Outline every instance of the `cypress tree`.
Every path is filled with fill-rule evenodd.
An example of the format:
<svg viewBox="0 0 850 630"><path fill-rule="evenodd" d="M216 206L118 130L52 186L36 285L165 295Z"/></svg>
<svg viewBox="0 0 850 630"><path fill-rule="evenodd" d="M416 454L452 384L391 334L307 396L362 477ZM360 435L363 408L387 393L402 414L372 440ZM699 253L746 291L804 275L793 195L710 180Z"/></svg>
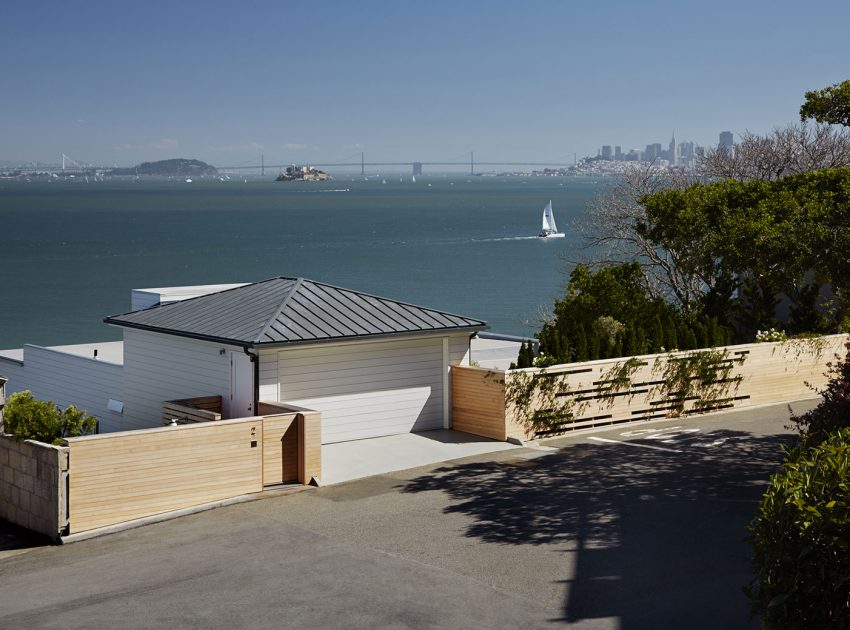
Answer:
<svg viewBox="0 0 850 630"><path fill-rule="evenodd" d="M595 360L600 358L600 339L598 334L592 326L588 334L588 360Z"/></svg>
<svg viewBox="0 0 850 630"><path fill-rule="evenodd" d="M575 354L575 361L579 362L588 361L588 341L585 326L580 321L576 327L575 346L574 344Z"/></svg>
<svg viewBox="0 0 850 630"><path fill-rule="evenodd" d="M694 348L704 348L709 346L706 334L706 327L703 320L697 320L691 326L695 342Z"/></svg>
<svg viewBox="0 0 850 630"><path fill-rule="evenodd" d="M614 343L611 351L609 356L612 358L618 358L624 356L623 347L623 339L626 333L620 333L616 335Z"/></svg>
<svg viewBox="0 0 850 630"><path fill-rule="evenodd" d="M658 353L664 345L664 328L661 321L660 315L656 314L654 318L652 332L651 332L649 349L651 353Z"/></svg>
<svg viewBox="0 0 850 630"><path fill-rule="evenodd" d="M517 367L521 368L525 368L530 367L528 363L528 358L526 350L526 343L524 340L521 344L517 360Z"/></svg>
<svg viewBox="0 0 850 630"><path fill-rule="evenodd" d="M636 334L634 322L630 322L626 328L622 336L622 345L621 350L622 356L630 357L638 354L635 347L636 338Z"/></svg>
<svg viewBox="0 0 850 630"><path fill-rule="evenodd" d="M689 350L698 348L697 341L693 331L689 328L685 328L682 343L682 349L687 349Z"/></svg>
<svg viewBox="0 0 850 630"><path fill-rule="evenodd" d="M665 346L667 351L680 348L676 331L676 326L675 322L670 314L668 314L665 323Z"/></svg>
<svg viewBox="0 0 850 630"><path fill-rule="evenodd" d="M648 345L645 332L643 327L639 327L635 329L635 334L633 348L633 355L642 355L648 353Z"/></svg>

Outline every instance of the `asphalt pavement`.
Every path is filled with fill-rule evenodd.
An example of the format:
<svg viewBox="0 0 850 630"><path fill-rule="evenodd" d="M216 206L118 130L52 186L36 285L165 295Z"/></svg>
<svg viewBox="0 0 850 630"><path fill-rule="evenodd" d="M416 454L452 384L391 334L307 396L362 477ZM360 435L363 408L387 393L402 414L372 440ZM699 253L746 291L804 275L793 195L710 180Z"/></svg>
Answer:
<svg viewBox="0 0 850 630"><path fill-rule="evenodd" d="M5 527L0 533L0 628L530 628L566 626L585 629L704 628L756 628L740 588L748 581L749 549L743 538L765 484L782 457L780 446L790 441L787 405L617 427L548 441L537 446L482 455L223 508L65 546L41 546ZM798 412L813 403L796 403Z"/></svg>

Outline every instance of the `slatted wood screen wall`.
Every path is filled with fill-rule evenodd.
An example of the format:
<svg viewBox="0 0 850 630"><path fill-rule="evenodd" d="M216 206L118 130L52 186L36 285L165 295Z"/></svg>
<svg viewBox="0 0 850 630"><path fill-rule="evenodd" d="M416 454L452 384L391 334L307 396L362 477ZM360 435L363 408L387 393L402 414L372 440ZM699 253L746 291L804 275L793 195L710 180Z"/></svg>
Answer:
<svg viewBox="0 0 850 630"><path fill-rule="evenodd" d="M555 435L578 429L666 417L675 412L675 401L664 395L659 386L668 360L690 353L676 353L669 355L650 355L637 357L640 365L630 376L630 386L612 392L608 379L612 369L626 362L626 358L553 366L545 371L563 381L558 393L570 401L576 419L555 429L536 433L523 423L505 400L505 382L510 390L512 379L523 378L522 373L535 374L541 370L531 369L502 372L480 368L452 367L452 404L454 429L497 439L512 437L526 439ZM729 378L741 377L729 388L711 409L725 409L817 397L817 390L826 383L826 364L845 352L846 335L833 335L810 340L749 344L721 348L732 368ZM693 410L693 401L685 401L685 414ZM531 408L544 411L538 399Z"/></svg>

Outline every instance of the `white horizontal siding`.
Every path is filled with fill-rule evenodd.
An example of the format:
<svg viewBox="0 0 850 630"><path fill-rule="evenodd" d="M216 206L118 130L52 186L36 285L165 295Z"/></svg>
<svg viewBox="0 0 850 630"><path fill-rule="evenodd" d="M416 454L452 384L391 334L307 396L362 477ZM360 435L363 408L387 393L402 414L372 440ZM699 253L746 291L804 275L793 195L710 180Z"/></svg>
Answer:
<svg viewBox="0 0 850 630"><path fill-rule="evenodd" d="M161 426L162 403L167 400L213 395L230 396L230 358L227 350L234 349L220 344L128 328L124 330L124 386L125 418L136 427ZM219 353L222 348L227 351L223 354Z"/></svg>
<svg viewBox="0 0 850 630"><path fill-rule="evenodd" d="M0 371L10 380L7 384L7 395L18 391L31 390L35 398L52 401L63 408L72 405L98 418L101 433L124 429L123 415L107 410L108 399L122 400L122 366L115 364L32 345L24 345L24 366L1 362Z"/></svg>
<svg viewBox="0 0 850 630"><path fill-rule="evenodd" d="M278 353L279 401L322 411L322 435L324 443L443 428L443 374L446 369L443 358L443 339L433 337L392 341L312 345L282 350Z"/></svg>
<svg viewBox="0 0 850 630"><path fill-rule="evenodd" d="M260 358L259 375L259 400L265 400L275 401L279 400L279 393L278 350L261 350L259 353Z"/></svg>
<svg viewBox="0 0 850 630"><path fill-rule="evenodd" d="M24 384L25 375L24 372L24 366L18 362L0 357L0 375L7 379L6 390L7 395L16 391L21 391L28 388Z"/></svg>

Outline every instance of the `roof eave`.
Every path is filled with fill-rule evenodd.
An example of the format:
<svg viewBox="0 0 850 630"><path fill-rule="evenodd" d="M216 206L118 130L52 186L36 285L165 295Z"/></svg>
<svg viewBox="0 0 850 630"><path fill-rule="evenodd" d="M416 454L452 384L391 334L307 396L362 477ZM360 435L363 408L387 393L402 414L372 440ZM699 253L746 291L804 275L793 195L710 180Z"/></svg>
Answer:
<svg viewBox="0 0 850 630"><path fill-rule="evenodd" d="M471 325L427 330L393 332L363 335L357 335L288 341L261 342L240 340L162 328L118 320L108 317L103 320L107 324L139 330L200 340L245 348L267 348L322 344L338 342L352 342L362 340L377 340L402 337L425 336L440 336L457 332L478 332L491 328L486 322Z"/></svg>
<svg viewBox="0 0 850 630"><path fill-rule="evenodd" d="M245 348L252 347L252 343L246 341L188 332L161 328L129 322L117 320L107 317L103 321L108 324L126 328L169 335L206 341Z"/></svg>
<svg viewBox="0 0 850 630"><path fill-rule="evenodd" d="M259 342L252 343L250 347L259 348L271 348L278 347L282 348L296 346L365 341L380 340L403 337L437 337L455 333L475 333L491 328L487 323L481 325L473 325L467 326L415 331L404 331L363 335L340 336L314 339L309 339L289 341Z"/></svg>

